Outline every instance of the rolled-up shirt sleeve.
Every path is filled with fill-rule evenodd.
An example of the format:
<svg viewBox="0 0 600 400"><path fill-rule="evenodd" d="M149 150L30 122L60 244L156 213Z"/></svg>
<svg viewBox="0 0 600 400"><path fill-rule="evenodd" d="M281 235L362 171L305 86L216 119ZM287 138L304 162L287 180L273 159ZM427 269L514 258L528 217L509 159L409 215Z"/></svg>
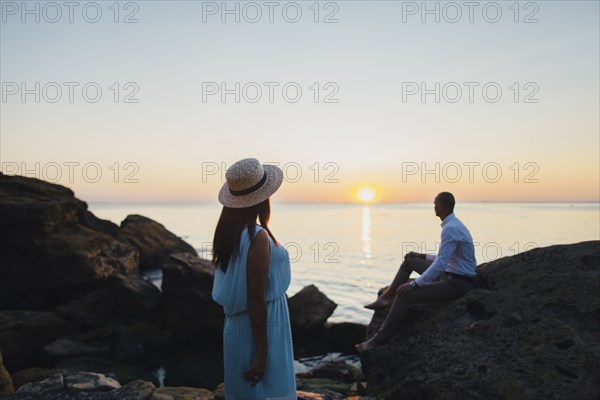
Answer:
<svg viewBox="0 0 600 400"><path fill-rule="evenodd" d="M416 284L420 286L427 286L436 280L445 270L451 257L457 249L457 241L453 238L452 229L443 229L442 232L440 249L437 256L434 256L434 261L421 276L415 279Z"/></svg>

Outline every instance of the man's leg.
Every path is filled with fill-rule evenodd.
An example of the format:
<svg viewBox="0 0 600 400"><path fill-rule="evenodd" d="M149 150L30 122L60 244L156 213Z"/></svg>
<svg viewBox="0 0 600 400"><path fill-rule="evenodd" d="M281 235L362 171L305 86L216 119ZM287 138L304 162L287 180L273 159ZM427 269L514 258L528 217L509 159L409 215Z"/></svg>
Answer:
<svg viewBox="0 0 600 400"><path fill-rule="evenodd" d="M441 280L426 286L414 289L397 298L385 320L377 334L370 339L355 346L359 353L372 349L389 340L393 333L398 331L406 315L409 304L449 300L457 298L463 295L473 287L473 284L465 281L457 280L446 280L444 276Z"/></svg>
<svg viewBox="0 0 600 400"><path fill-rule="evenodd" d="M408 310L408 306L413 303L421 303L452 300L462 296L473 287L473 284L462 280L449 280L443 279L426 286L417 288L410 291L397 298L380 329L374 338L377 344L387 341L393 333L398 331L405 317Z"/></svg>
<svg viewBox="0 0 600 400"><path fill-rule="evenodd" d="M413 271L421 274L431 265L432 261L428 261L417 257L406 257L397 272L391 284L386 291L384 291L380 297L374 302L363 307L370 309L380 309L389 306L393 301L397 288L402 284L407 282L410 275Z"/></svg>

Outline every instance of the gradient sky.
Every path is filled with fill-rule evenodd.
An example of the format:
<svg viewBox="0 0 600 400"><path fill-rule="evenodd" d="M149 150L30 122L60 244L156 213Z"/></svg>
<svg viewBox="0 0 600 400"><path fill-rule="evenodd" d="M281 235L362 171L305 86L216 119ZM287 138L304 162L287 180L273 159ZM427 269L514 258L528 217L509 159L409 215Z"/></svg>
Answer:
<svg viewBox="0 0 600 400"><path fill-rule="evenodd" d="M240 23L230 14L221 22L221 2L179 1L149 1L121 2L116 24L114 2L97 2L103 14L95 24L84 20L83 9L90 2L79 2L69 23L68 9L61 5L62 18L52 24L57 12L42 2L1 2L0 61L2 87L0 157L3 172L37 176L71 187L79 198L90 201L215 201L225 168L240 158L253 157L285 167L286 181L276 196L281 201L351 201L359 185L370 184L377 188L380 201L430 201L437 191L451 190L463 201L598 201L600 197L599 1L499 2L478 2L470 22L467 7L461 6L462 17L452 24L456 11L443 2L427 2L427 7L440 9L440 22L432 14L408 13L423 2L379 1L318 2L319 22L314 23L315 2L276 2L273 22L269 22L268 7L257 1L263 18L252 24L256 8L243 10L244 2L227 2L228 7L240 7ZM229 94L223 103L217 94L203 101L203 85L212 82L230 87L256 81L264 95L256 104ZM449 89L436 104L433 94L402 97L411 82L434 89L436 81ZM96 81L103 93L95 104L82 98L82 86ZM303 90L297 103L284 100L281 87L292 82ZM490 83L502 89L502 97L495 103L484 99L481 87ZM40 103L29 93L22 102L20 84L32 89L40 82ZM22 15L22 4L41 10L39 23L33 14ZM278 82L272 104L264 82ZM51 81L62 87L62 96L55 104L47 100L56 96ZM297 23L287 22L282 15L294 19L296 3L303 12ZM71 104L65 82L78 82ZM466 82L475 82L473 102L469 102ZM451 103L456 85L463 91L461 100ZM337 103L323 102L335 86ZM122 101L136 87L135 104ZM496 4L503 13L496 23L486 21L495 19ZM87 7L87 19L95 18L95 7ZM320 90L318 103L313 100L315 81ZM114 82L120 89L118 102L114 103ZM134 23L123 23L124 17L133 13ZM214 16L205 12L215 5L219 9ZM339 21L323 24L326 14ZM74 163L71 182L67 163ZM528 93L536 103L523 102ZM518 86L520 97L517 103L513 97ZM97 166L103 175L94 180Z"/></svg>

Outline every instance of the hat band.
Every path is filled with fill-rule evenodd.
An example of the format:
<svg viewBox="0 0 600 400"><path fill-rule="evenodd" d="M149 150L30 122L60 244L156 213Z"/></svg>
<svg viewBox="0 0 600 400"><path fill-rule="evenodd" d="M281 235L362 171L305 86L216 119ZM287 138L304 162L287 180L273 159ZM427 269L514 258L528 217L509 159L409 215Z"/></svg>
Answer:
<svg viewBox="0 0 600 400"><path fill-rule="evenodd" d="M251 187L246 189L240 190L233 190L229 189L230 193L235 196L240 196L248 194L256 191L261 187L263 186L267 179L267 173L265 170L263 176L261 179L258 183Z"/></svg>

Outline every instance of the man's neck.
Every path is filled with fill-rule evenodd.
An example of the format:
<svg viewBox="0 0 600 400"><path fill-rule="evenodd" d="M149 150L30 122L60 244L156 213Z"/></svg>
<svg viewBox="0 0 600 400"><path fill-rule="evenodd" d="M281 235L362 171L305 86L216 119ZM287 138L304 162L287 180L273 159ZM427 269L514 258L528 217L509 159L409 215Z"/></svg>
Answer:
<svg viewBox="0 0 600 400"><path fill-rule="evenodd" d="M443 214L439 216L440 220L443 222L448 216L452 214L452 211L451 213Z"/></svg>

